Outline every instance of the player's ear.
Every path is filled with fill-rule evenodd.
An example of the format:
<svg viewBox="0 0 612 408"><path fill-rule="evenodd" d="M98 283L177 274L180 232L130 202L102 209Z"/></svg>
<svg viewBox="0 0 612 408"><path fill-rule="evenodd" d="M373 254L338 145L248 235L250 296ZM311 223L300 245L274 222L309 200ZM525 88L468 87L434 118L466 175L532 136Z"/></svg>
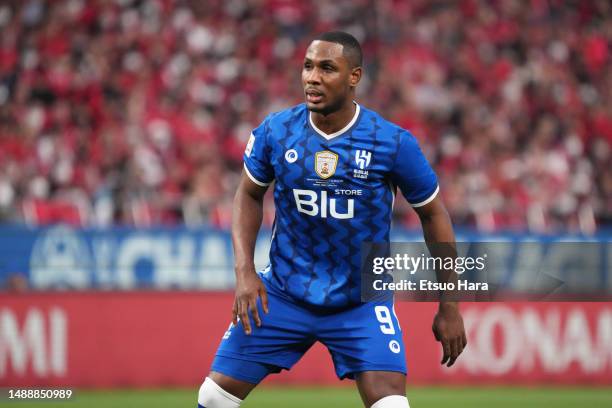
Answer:
<svg viewBox="0 0 612 408"><path fill-rule="evenodd" d="M352 87L356 87L357 85L360 81L362 74L362 68L360 67L354 67L356 68L352 68L351 73L349 79L349 85Z"/></svg>

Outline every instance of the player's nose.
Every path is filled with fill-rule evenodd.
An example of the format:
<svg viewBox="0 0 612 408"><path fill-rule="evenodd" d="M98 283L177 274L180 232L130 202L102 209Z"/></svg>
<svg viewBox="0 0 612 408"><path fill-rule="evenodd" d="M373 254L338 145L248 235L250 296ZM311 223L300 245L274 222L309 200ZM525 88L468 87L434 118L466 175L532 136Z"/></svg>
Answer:
<svg viewBox="0 0 612 408"><path fill-rule="evenodd" d="M320 75L319 70L315 68L305 72L305 80L307 84L319 84L320 82Z"/></svg>

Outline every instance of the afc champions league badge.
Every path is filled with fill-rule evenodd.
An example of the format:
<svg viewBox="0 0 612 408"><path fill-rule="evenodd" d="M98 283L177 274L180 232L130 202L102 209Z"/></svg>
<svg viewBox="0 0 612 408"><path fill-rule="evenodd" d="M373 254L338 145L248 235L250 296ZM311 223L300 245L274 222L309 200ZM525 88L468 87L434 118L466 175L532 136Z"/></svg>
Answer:
<svg viewBox="0 0 612 408"><path fill-rule="evenodd" d="M288 163L293 163L298 159L298 155L296 150L294 149L288 149L285 154L285 158Z"/></svg>
<svg viewBox="0 0 612 408"><path fill-rule="evenodd" d="M335 174L336 169L338 161L338 155L335 153L326 150L326 151L317 152L315 155L315 171L319 177L323 179L327 179Z"/></svg>

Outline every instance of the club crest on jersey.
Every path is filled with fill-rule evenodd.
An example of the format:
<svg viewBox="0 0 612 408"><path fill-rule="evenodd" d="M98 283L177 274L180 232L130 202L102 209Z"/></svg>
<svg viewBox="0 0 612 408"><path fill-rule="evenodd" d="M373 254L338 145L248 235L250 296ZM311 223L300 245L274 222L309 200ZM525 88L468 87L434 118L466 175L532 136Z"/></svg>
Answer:
<svg viewBox="0 0 612 408"><path fill-rule="evenodd" d="M353 170L353 177L363 179L368 179L369 172L365 169L369 166L371 160L372 154L369 150L356 150L355 157L355 162L358 168Z"/></svg>
<svg viewBox="0 0 612 408"><path fill-rule="evenodd" d="M326 151L317 152L315 155L315 171L319 177L323 179L327 179L335 174L336 169L338 161L338 155L335 153L326 150Z"/></svg>
<svg viewBox="0 0 612 408"><path fill-rule="evenodd" d="M361 170L365 170L365 168L369 166L371 160L371 156L372 156L371 152L366 150L356 150L355 159L355 161L358 166Z"/></svg>

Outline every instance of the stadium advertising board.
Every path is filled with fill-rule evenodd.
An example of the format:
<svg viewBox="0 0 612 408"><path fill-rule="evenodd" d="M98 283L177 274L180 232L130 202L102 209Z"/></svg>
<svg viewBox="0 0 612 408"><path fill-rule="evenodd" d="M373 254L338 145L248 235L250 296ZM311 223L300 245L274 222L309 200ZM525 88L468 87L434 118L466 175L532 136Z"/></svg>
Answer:
<svg viewBox="0 0 612 408"><path fill-rule="evenodd" d="M32 289L40 290L53 289L87 289L92 288L129 290L137 288L168 289L231 289L234 283L231 243L229 232L204 228L200 229L174 228L156 228L147 230L124 228L117 228L105 230L76 230L63 225L46 228L30 229L18 227L0 227L0 281L4 282L11 274L19 273L26 277ZM259 265L263 266L267 258L269 234L263 234L258 245L257 259Z"/></svg>
<svg viewBox="0 0 612 408"><path fill-rule="evenodd" d="M195 385L200 383L207 372L214 352L229 323L233 296L231 292L80 292L4 295L0 296L0 383L12 386L57 386L86 387ZM431 321L436 307L435 303L413 302L397 302L396 307L406 344L410 384L589 384L612 385L612 305L608 303L526 303L466 303L462 305L469 342L465 354L451 370L439 365L440 350L431 333ZM318 343L291 371L272 376L265 381L272 383L318 384L337 384L328 352Z"/></svg>
<svg viewBox="0 0 612 408"><path fill-rule="evenodd" d="M221 290L232 289L234 285L233 258L229 231L211 229L165 228L141 229L119 228L100 230L74 229L64 226L46 228L0 227L0 285L12 275L19 274L29 281L29 287L36 290L59 289L109 289L128 290L140 288L155 289L208 290ZM463 249L486 257L486 278L497 287L520 292L533 288L536 283L546 289L546 285L562 282L571 288L585 291L612 292L612 278L610 274L612 259L608 254L611 246L609 235L590 238L574 237L569 243L567 237L542 237L526 235L478 235L458 232L458 242L467 241L467 245L459 244L460 255ZM268 258L270 234L268 230L259 235L255 259L257 268L265 266ZM395 241L422 241L422 235L399 230L392 235ZM412 249L418 261L428 249L418 249L423 243L400 244L402 250ZM587 295L580 300L592 300ZM412 276L421 277L426 271ZM474 274L474 280L483 280Z"/></svg>
<svg viewBox="0 0 612 408"><path fill-rule="evenodd" d="M228 231L182 228L79 230L63 226L37 229L4 226L0 235L0 279L4 284L17 274L26 280L31 291L0 294L0 383L21 386L65 386L88 387L198 385L209 368L214 353L230 321L234 282L230 238ZM396 309L405 335L410 383L505 384L612 384L612 304L608 302L503 302L463 302L462 307L469 343L464 355L451 370L439 365L440 350L431 333L431 320L435 312L435 302L396 301ZM471 246L462 255L489 254L487 270L516 294L533 287L533 282L562 283L567 287L611 293L609 236L550 247L550 241L563 241L565 237L538 237L518 235L484 237L497 244L487 244L481 236L459 235L459 242L480 239L479 247ZM327 351L318 343L292 371L270 377L268 381L280 383L337 384ZM269 233L263 233L257 246L257 265L264 266L267 258ZM419 240L418 235L396 230L394 238L399 241ZM418 251L416 261L425 260Z"/></svg>

